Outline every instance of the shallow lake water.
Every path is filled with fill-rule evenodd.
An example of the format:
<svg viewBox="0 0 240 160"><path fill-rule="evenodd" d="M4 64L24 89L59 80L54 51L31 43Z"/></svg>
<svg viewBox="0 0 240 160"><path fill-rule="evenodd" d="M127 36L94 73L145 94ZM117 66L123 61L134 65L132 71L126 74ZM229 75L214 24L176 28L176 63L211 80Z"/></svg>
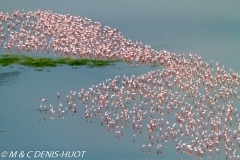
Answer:
<svg viewBox="0 0 240 160"><path fill-rule="evenodd" d="M118 62L113 66L108 66L103 68L73 67L64 65L52 68L45 68L41 71L37 71L33 68L25 67L18 65L13 65L5 67L0 66L0 154L4 151L10 152L14 151L26 153L32 151L29 155L33 157L39 151L55 151L71 153L79 151L86 151L83 158L79 157L77 159L185 159L193 159L195 158L186 154L177 154L173 141L168 144L167 148L163 148L163 154L159 156L155 152L151 155L146 153L141 153L141 145L147 141L145 132L143 135L136 135L136 142L133 142L133 136L134 132L130 126L125 127L121 140L116 140L114 132L108 133L106 126L101 126L101 117L94 117L91 125L84 117L84 107L79 102L77 113L73 116L69 112L63 119L56 116L54 121L49 118L49 110L44 113L39 111L40 101L40 97L49 99L46 103L49 107L50 102L58 108L59 101L63 102L67 101L65 97L71 91L78 91L82 88L88 89L90 87L104 81L109 78L113 79L116 75L123 76L140 75L149 71L161 69L161 67L157 67L153 68L148 65L136 67L132 67L122 62ZM187 55L191 52L200 55L207 63L212 59L213 63L219 62L220 66L224 65L227 72L231 68L240 73L240 34L239 30L240 26L240 13L238 9L240 2L236 1L219 1L218 3L206 1L193 2L188 0L178 1L139 1L135 0L131 1L124 0L112 1L106 0L102 2L98 1L65 1L61 0L55 1L36 1L26 0L20 1L2 0L0 7L0 12L7 12L11 14L14 10L34 11L39 9L44 10L51 10L56 13L78 15L82 17L86 17L121 31L124 36L134 41L140 40L145 44L151 45L153 49L158 50L164 49L171 52L182 53ZM225 154L220 154L220 157L214 157L211 159L221 159L225 158ZM57 91L61 94L60 100L57 100ZM65 155L62 157L59 156L53 159L63 159ZM1 47L0 54L4 54ZM25 156L23 159L30 159ZM204 159L209 158L205 155Z"/></svg>

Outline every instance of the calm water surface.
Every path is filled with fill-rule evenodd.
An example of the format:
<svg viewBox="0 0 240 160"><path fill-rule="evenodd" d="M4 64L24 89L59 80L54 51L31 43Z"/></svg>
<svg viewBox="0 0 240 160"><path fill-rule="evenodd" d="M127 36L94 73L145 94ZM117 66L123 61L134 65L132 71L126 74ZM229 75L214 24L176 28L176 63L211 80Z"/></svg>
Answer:
<svg viewBox="0 0 240 160"><path fill-rule="evenodd" d="M160 157L155 152L151 155L141 153L141 145L147 141L145 134L137 136L135 144L133 141L133 131L131 126L125 128L124 133L120 141L115 138L115 133L108 133L106 127L100 125L100 117L93 118L93 124L87 123L84 117L84 110L83 106L78 106L77 115L66 114L65 119L60 119L50 120L48 112L42 116L47 120L42 122L39 111L40 101L39 97L43 97L48 99L47 104L52 103L56 110L58 109L57 92L62 93L61 101L65 103L65 96L71 91L78 91L82 88L86 89L109 78L113 79L117 75L123 76L124 74L128 76L133 74L138 75L162 68L152 68L148 66L132 67L120 62L115 65L103 68L95 68L79 67L75 69L69 66L62 66L54 68L46 68L41 71L36 71L35 69L16 65L9 67L0 67L0 131L0 152L7 151L22 151L26 152L31 151L74 151L87 151L82 159L195 159L187 154L180 155L176 153L175 144L169 143L167 148L163 148L163 153ZM112 1L106 0L102 2L98 1L65 1L61 0L55 1L31 1L25 0L21 1L1 0L0 12L9 12L10 14L15 10L34 11L38 9L45 10L51 10L58 13L65 14L79 15L93 20L117 29L127 38L134 40L132 41L140 40L145 44L150 44L154 49L159 50L165 49L171 52L182 53L187 55L192 52L202 56L204 60L209 62L212 59L214 63L218 62L226 67L227 71L231 68L240 73L240 13L238 9L240 5L240 1L219 1L217 4L213 2L205 1L194 2L186 0L180 1L150 1L152 2L134 0L130 2L124 0ZM220 157L214 159L222 159L226 156L220 153ZM4 54L2 48L0 54Z"/></svg>

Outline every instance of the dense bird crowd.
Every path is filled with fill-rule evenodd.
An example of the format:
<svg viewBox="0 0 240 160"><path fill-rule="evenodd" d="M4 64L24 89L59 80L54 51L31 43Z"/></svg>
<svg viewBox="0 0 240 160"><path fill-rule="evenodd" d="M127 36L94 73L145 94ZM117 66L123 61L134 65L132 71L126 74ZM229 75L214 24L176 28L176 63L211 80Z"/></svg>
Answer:
<svg viewBox="0 0 240 160"><path fill-rule="evenodd" d="M133 42L130 40L125 38L120 32L107 26L103 26L98 22L92 22L92 20L87 18L81 18L80 16L64 15L56 13L52 13L51 11L39 11L26 13L24 11L16 11L11 15L0 12L0 45L4 47L4 53L10 53L15 52L22 53L27 51L31 51L37 54L38 52L47 53L53 52L56 55L65 56L94 59L117 60L122 60L126 62L133 62L137 64L150 62L155 63L162 58L158 56L159 52L155 51L148 45L143 46L142 42Z"/></svg>
<svg viewBox="0 0 240 160"><path fill-rule="evenodd" d="M203 158L207 153L209 157L220 155L219 146L221 142L225 147L226 158L240 158L237 154L240 147L240 120L238 117L237 109L234 105L233 101L240 101L238 94L239 88L239 75L233 72L226 73L223 67L219 67L217 63L215 67L210 63L202 62L201 58L190 54L188 60L182 55L174 55L173 53L169 59L169 63L164 63L165 67L161 70L153 71L141 75L137 77L133 75L129 77L124 76L122 79L117 75L113 80L108 79L98 85L90 87L87 91L78 93L80 99L86 108L85 117L91 121L92 117L97 115L101 116L102 120L101 125L106 124L109 131L116 131L116 138L120 139L124 126L130 123L133 129L138 133L147 132L148 134L149 143L143 145L143 153L146 145L148 148L148 153L152 153L151 149L154 144L157 148L157 154L161 154L162 150L163 142L167 143L168 139L176 142L176 150L179 154L185 152L196 157ZM147 121L147 125L143 127L143 121ZM136 136L134 133L134 141Z"/></svg>
<svg viewBox="0 0 240 160"><path fill-rule="evenodd" d="M239 85L240 77L238 73L231 69L229 73L225 71L224 66L214 65L212 61L210 63L204 62L201 57L190 53L189 55L170 53L164 50L160 51L156 51L148 45L143 46L142 42L134 42L125 38L120 32L107 26L103 26L98 22L93 22L89 19L78 16L64 15L47 11L39 11L33 12L15 11L12 15L0 13L0 44L4 46L4 52L9 53L14 52L23 53L29 50L35 53L53 53L54 55L67 56L74 58L82 58L112 60L121 60L135 65L148 64L161 66L161 70L151 71L150 72L139 76L124 77L117 76L112 79L107 79L99 84L91 87L87 90L75 91L66 96L66 104L59 102L58 117L63 118L67 111L70 110L73 116L77 111L77 100L79 100L85 108L85 117L88 122L92 123L92 118L96 116L101 117L101 125L107 126L109 132L115 132L117 140L122 138L125 126L131 125L133 130L136 132L133 136L134 143L137 136L143 132L147 132L148 143L142 145L142 152L152 153L152 147L155 146L157 154L162 154L162 147L167 145L168 140L174 141L177 153L181 153L185 152L190 155L202 158L205 156L211 157L220 155L220 146L223 145L226 157L226 159L230 158L239 159L240 137L240 120L235 102L240 101L239 92ZM46 99L41 99L40 111L46 110ZM50 118L54 119L55 110L50 102ZM60 99L60 94L59 92L56 99ZM20 28L19 32L16 28Z"/></svg>

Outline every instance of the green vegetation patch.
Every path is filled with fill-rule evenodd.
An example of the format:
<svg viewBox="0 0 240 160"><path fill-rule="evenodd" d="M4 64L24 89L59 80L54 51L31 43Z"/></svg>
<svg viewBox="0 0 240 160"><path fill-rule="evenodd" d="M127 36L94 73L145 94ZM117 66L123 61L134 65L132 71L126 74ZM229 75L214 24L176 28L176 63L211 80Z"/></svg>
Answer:
<svg viewBox="0 0 240 160"><path fill-rule="evenodd" d="M2 55L0 59L0 63L2 66L6 66L19 62L20 58L19 55Z"/></svg>
<svg viewBox="0 0 240 160"><path fill-rule="evenodd" d="M5 54L0 56L0 65L5 66L7 66L13 64L19 64L25 66L34 67L38 67L42 68L47 67L55 67L59 65L81 66L84 65L85 65L91 68L96 67L104 67L110 65L114 65L114 62L118 62L116 61L100 60L82 59L73 59L69 57L57 58L34 58L29 56L17 54Z"/></svg>
<svg viewBox="0 0 240 160"><path fill-rule="evenodd" d="M35 58L24 56L24 58L19 61L19 64L26 66L33 67L56 67L57 65L57 63L51 58Z"/></svg>

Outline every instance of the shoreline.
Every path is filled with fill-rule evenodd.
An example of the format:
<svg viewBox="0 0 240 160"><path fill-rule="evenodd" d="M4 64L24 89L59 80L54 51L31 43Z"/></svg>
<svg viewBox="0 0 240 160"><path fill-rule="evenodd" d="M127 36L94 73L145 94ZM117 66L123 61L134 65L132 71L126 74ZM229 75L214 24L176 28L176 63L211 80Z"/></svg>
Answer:
<svg viewBox="0 0 240 160"><path fill-rule="evenodd" d="M12 64L18 64L24 66L32 67L34 68L41 67L39 68L51 67L55 67L63 65L76 66L87 66L91 68L98 67L114 66L116 62L121 62L118 60L103 60L87 59L88 58L80 59L79 58L73 59L69 57L48 58L44 57L34 57L25 55L15 54L2 54L4 55L0 55L0 64L2 67L9 66Z"/></svg>

